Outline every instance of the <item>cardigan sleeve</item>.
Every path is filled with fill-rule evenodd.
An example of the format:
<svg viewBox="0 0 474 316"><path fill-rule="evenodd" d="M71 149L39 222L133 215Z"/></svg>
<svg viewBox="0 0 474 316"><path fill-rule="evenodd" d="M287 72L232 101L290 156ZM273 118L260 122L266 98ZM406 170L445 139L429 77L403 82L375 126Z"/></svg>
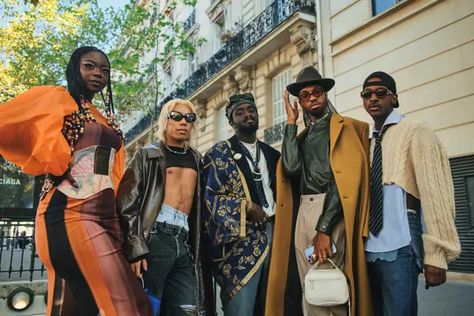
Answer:
<svg viewBox="0 0 474 316"><path fill-rule="evenodd" d="M420 124L414 131L412 142L411 151L413 166L420 198L423 216L425 224L425 230L423 236L423 241L425 253L425 264L434 266L443 269L447 269L447 264L457 258L460 253L460 243L455 224L455 214L454 191L452 177L448 158L447 154L438 138L432 130Z"/></svg>
<svg viewBox="0 0 474 316"><path fill-rule="evenodd" d="M33 175L50 173L56 176L62 175L67 170L71 157L70 148L61 131L63 125L64 117L77 109L77 105L66 89L55 86L42 86L31 89L6 103L0 105L0 155L20 167L23 172Z"/></svg>

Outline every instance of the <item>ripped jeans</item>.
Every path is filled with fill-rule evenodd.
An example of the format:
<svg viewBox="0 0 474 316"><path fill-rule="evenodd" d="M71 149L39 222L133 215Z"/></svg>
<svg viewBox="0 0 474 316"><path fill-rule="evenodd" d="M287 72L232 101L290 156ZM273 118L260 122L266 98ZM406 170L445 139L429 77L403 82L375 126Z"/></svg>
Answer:
<svg viewBox="0 0 474 316"><path fill-rule="evenodd" d="M160 222L155 222L155 228L152 230L148 244L150 252L147 258L148 269L143 276L145 287L149 289L156 295L161 298L160 316L196 315L197 285L194 262L189 250L187 243L188 232L182 227Z"/></svg>

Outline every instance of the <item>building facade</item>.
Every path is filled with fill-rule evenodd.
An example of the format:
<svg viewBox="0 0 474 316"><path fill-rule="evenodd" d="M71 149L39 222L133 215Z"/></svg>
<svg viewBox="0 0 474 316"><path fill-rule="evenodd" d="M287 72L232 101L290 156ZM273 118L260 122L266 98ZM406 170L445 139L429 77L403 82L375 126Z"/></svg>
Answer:
<svg viewBox="0 0 474 316"><path fill-rule="evenodd" d="M474 140L470 135L474 135L474 59L474 2L467 0L421 0L417 1L381 0L338 0L334 1L321 1L321 12L323 28L322 44L324 57L323 68L326 75L334 78L336 82L331 97L340 113L370 122L370 118L361 105L359 94L364 78L374 71L381 70L391 74L397 82L400 106L399 111L408 116L427 123L436 131L450 157L456 197L456 222L462 245L461 257L450 266L450 270L474 273Z"/></svg>
<svg viewBox="0 0 474 316"><path fill-rule="evenodd" d="M287 84L293 82L300 69L308 65L315 65L324 76L335 78L336 84L329 96L339 113L369 122L370 118L363 108L359 94L364 78L373 71L381 70L391 74L397 82L400 104L399 111L409 116L427 122L436 132L450 155L456 194L457 225L462 243L461 258L449 267L454 271L474 273L474 138L467 135L474 135L474 58L474 1L468 0L277 0L198 0L195 9L179 4L171 13L177 21L182 21L188 35L200 43L187 60L170 60L163 67L163 81L168 83L162 104L174 97L187 98L197 105L199 118L194 146L203 153L215 143L232 135L224 110L229 96L237 93L250 92L254 94L260 115L260 128L256 136L277 148L280 147L286 116L283 105L282 94ZM150 128L151 116L146 116L127 132L127 152L129 156L139 147L154 140ZM168 1L162 1L164 11Z"/></svg>

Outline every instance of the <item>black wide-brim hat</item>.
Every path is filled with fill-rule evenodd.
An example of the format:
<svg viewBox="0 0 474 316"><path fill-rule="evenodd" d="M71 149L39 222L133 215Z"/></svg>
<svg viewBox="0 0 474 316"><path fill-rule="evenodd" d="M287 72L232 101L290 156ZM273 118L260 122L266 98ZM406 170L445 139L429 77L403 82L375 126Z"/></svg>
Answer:
<svg viewBox="0 0 474 316"><path fill-rule="evenodd" d="M299 73L297 77L297 81L287 86L287 89L290 94L297 97L299 96L299 92L304 88L308 86L317 85L321 86L325 90L323 91L328 91L332 89L335 84L334 80L330 78L323 78L316 68L312 67L313 66L309 66L302 69Z"/></svg>

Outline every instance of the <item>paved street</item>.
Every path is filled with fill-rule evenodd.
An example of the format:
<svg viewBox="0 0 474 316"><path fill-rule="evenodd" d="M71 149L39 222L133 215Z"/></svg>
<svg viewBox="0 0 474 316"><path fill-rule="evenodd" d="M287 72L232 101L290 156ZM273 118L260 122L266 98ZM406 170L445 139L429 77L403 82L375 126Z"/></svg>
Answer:
<svg viewBox="0 0 474 316"><path fill-rule="evenodd" d="M451 281L439 287L425 290L424 285L424 279L420 278L418 290L419 304L419 316L455 316L474 315L474 282ZM45 315L40 311L44 311L45 307L41 297L35 297L35 305L30 311L20 314L23 315ZM0 315L19 315L12 313L7 309L5 300L0 300ZM221 311L218 315L222 315Z"/></svg>
<svg viewBox="0 0 474 316"><path fill-rule="evenodd" d="M453 316L474 315L474 282L470 281L449 281L445 284L441 286L425 290L425 280L420 277L418 289L419 309L419 316Z"/></svg>
<svg viewBox="0 0 474 316"><path fill-rule="evenodd" d="M445 284L438 287L425 290L425 281L423 277L420 277L418 289L419 307L419 316L449 316L474 315L474 281L449 281ZM4 248L0 251L0 255L2 271L0 274L0 286L5 282L28 280L30 276L29 271L23 271L22 276L17 272L12 272L9 278L8 273L11 264L12 269L19 271L23 257L23 269L28 269L30 265L31 253L30 247L26 247L26 249L22 250L18 248L13 250ZM44 310L44 304L40 301L30 312L35 314ZM47 276L45 270L42 276L40 271L34 271L34 280L45 279ZM4 300L0 304L0 315L6 315L7 309L3 310L6 306ZM41 262L35 257L35 269L41 269ZM220 313L217 315L222 315L219 304L217 309Z"/></svg>

